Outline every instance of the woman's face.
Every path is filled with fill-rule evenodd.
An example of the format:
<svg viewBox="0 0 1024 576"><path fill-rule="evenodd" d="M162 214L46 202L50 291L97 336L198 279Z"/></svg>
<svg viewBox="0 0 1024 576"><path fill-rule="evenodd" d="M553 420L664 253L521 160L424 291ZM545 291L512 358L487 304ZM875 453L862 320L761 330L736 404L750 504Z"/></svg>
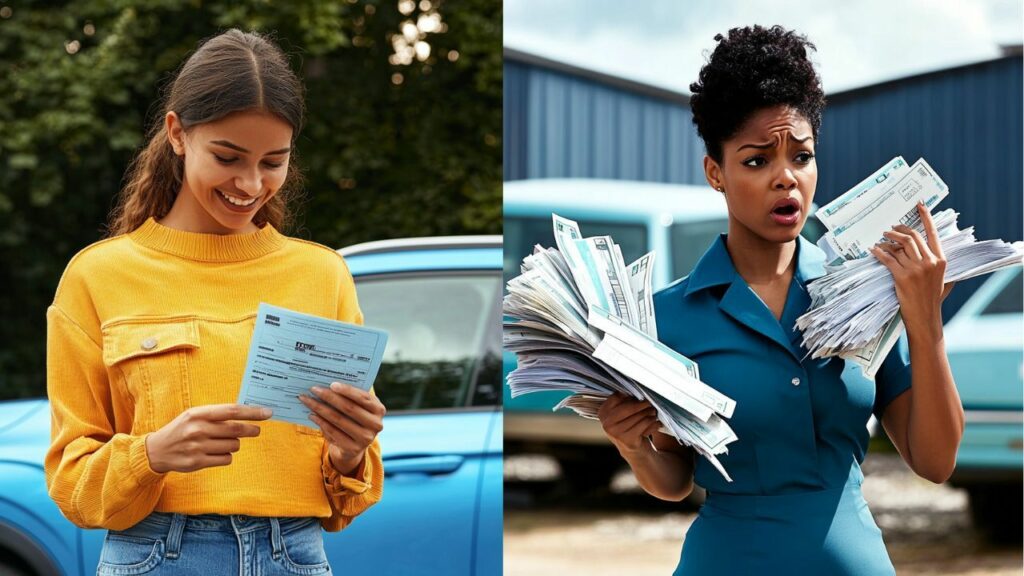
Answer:
<svg viewBox="0 0 1024 576"><path fill-rule="evenodd" d="M710 158L705 158L705 170L709 183L717 189L723 189L730 217L729 233L750 234L772 243L783 243L795 240L803 226L812 202L816 186L817 174L811 125L801 114L786 106L776 106L757 111L733 137L723 142L721 165Z"/></svg>
<svg viewBox="0 0 1024 576"><path fill-rule="evenodd" d="M190 229L222 234L255 231L252 216L278 192L286 180L293 129L288 123L273 115L261 112L237 112L217 121L196 125L185 133L175 113L169 112L167 118L168 134L175 152L184 156L184 180L172 211L177 211L188 220Z"/></svg>

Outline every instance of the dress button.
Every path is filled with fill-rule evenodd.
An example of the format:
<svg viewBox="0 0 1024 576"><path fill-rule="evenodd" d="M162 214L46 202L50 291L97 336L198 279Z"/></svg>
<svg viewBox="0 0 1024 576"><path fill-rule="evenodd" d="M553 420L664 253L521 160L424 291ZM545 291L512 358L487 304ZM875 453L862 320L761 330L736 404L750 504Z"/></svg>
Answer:
<svg viewBox="0 0 1024 576"><path fill-rule="evenodd" d="M141 342L141 347L146 350L151 350L156 347L158 342L155 338L147 338Z"/></svg>
<svg viewBox="0 0 1024 576"><path fill-rule="evenodd" d="M794 378L791 380L791 384L794 386L799 386L800 384L800 379L798 378Z"/></svg>

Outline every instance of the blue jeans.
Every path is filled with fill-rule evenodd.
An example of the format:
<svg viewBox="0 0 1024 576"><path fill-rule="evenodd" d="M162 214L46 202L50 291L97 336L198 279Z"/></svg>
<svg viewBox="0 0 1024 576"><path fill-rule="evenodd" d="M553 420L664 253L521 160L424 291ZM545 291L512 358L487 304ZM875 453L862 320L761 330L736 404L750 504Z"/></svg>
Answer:
<svg viewBox="0 0 1024 576"><path fill-rule="evenodd" d="M207 576L222 575L253 576L260 575L295 575L308 576L333 574L324 551L322 529L318 518L254 517L239 515L226 516L213 514L189 515L154 512L133 526L122 531L110 530L105 537L97 571L98 576L113 576L183 574Z"/></svg>

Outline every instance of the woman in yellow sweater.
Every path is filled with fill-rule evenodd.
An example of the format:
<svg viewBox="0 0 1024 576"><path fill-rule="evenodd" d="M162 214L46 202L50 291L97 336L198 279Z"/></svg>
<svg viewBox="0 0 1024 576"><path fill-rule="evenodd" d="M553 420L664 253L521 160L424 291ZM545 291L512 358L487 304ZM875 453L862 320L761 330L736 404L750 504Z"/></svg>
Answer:
<svg viewBox="0 0 1024 576"><path fill-rule="evenodd" d="M320 530L339 531L382 496L383 473L377 436L385 409L374 395L339 382L312 390L320 401L302 397L310 412L310 427L270 420L265 409L235 404L259 302L354 323L362 322L351 275L340 255L325 246L284 236L278 230L289 223L288 200L301 183L288 161L302 124L303 88L278 47L259 35L232 30L204 42L183 65L166 91L161 114L150 132L149 142L129 169L128 183L111 218L110 237L83 249L68 263L48 312L47 381L52 413L52 443L44 462L49 493L68 520L84 528L108 528L99 564L99 574L186 573L330 574Z"/></svg>

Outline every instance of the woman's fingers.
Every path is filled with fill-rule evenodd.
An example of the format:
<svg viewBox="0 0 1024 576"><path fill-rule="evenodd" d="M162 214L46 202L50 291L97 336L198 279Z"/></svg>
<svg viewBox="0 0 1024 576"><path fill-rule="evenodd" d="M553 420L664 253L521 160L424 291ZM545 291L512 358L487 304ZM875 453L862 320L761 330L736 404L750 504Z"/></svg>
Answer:
<svg viewBox="0 0 1024 576"><path fill-rule="evenodd" d="M379 431L377 427L368 427L363 425L347 415L338 411L332 407L308 397L301 396L302 402L321 420L316 422L323 427L320 421L328 423L362 447L369 445Z"/></svg>
<svg viewBox="0 0 1024 576"><path fill-rule="evenodd" d="M635 431L637 435L649 424L649 420L653 417L656 418L656 413L652 407L649 411L643 411L635 413L612 424L606 428L609 432L620 438L627 438L631 436L630 432L639 426L641 427Z"/></svg>
<svg viewBox="0 0 1024 576"><path fill-rule="evenodd" d="M945 260L945 258L934 222L928 209L921 201L917 206L927 237L927 243L932 253L941 260Z"/></svg>
<svg viewBox="0 0 1024 576"><path fill-rule="evenodd" d="M229 454L238 451L240 448L240 440L236 438L232 439L228 438L229 439L212 439L204 442L202 448L205 453L209 455L214 455Z"/></svg>
<svg viewBox="0 0 1024 576"><path fill-rule="evenodd" d="M330 386L331 390L357 404L370 413L382 418L385 414L386 410L384 406L376 396L370 392L362 390L351 385L338 382L332 382Z"/></svg>
<svg viewBox="0 0 1024 576"><path fill-rule="evenodd" d="M380 432L383 428L382 419L379 414L372 413L363 405L342 394L330 389L314 386L311 390L318 398L341 414L350 418L355 421L363 427Z"/></svg>
<svg viewBox="0 0 1024 576"><path fill-rule="evenodd" d="M876 245L868 250L893 274L894 278L903 272L903 266L892 253L893 248L884 248L880 245Z"/></svg>
<svg viewBox="0 0 1024 576"><path fill-rule="evenodd" d="M362 449L358 441L341 429L316 414L310 414L309 419L318 425L329 443L336 445L346 453L353 453Z"/></svg>
<svg viewBox="0 0 1024 576"><path fill-rule="evenodd" d="M917 244L914 240L911 235L893 230L883 232L883 236L897 243L908 258L913 261L921 260L923 256L920 251Z"/></svg>
<svg viewBox="0 0 1024 576"><path fill-rule="evenodd" d="M648 402L638 400L622 395L615 395L611 396L604 402L599 410L598 415L602 422L608 422L612 424L619 422L630 416L647 408L652 408Z"/></svg>
<svg viewBox="0 0 1024 576"><path fill-rule="evenodd" d="M898 245L882 242L871 249L872 253L876 255L882 263L887 265L894 276L897 272L902 270L911 265L909 257L905 254L903 249ZM887 255L891 259L893 266L888 266L887 261L878 256L881 254Z"/></svg>
<svg viewBox="0 0 1024 576"><path fill-rule="evenodd" d="M933 256L932 252L925 240L918 231L905 225L901 224L894 227L894 231L904 234L909 236L921 257L926 260L931 260Z"/></svg>

